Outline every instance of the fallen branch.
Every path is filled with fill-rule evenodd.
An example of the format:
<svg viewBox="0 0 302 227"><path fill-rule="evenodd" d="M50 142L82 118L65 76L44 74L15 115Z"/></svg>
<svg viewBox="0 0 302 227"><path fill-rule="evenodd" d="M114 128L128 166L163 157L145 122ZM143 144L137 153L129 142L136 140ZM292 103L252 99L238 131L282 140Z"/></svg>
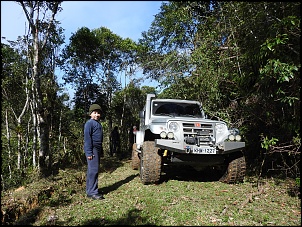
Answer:
<svg viewBox="0 0 302 227"><path fill-rule="evenodd" d="M264 187L262 187L256 192L252 193L248 195L246 200L242 203L239 209L243 209L244 206L248 203L252 203L253 201L253 197L258 196L256 195L260 195L264 193Z"/></svg>

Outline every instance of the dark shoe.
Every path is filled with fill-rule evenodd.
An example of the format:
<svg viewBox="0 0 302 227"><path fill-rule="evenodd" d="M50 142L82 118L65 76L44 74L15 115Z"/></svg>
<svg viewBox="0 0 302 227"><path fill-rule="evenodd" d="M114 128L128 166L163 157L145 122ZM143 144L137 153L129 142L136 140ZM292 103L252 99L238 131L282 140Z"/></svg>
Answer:
<svg viewBox="0 0 302 227"><path fill-rule="evenodd" d="M95 195L87 195L87 197L95 200L100 200L105 199L102 194L97 194Z"/></svg>

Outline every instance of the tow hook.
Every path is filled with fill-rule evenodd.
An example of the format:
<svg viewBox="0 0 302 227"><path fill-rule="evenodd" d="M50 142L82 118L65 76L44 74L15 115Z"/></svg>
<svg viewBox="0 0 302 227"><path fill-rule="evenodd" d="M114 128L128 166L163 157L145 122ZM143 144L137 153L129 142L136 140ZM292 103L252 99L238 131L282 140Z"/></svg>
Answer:
<svg viewBox="0 0 302 227"><path fill-rule="evenodd" d="M164 157L167 156L168 152L168 150L164 150L164 154L163 155Z"/></svg>
<svg viewBox="0 0 302 227"><path fill-rule="evenodd" d="M187 146L185 147L185 151L188 155L191 151L191 150L190 146Z"/></svg>

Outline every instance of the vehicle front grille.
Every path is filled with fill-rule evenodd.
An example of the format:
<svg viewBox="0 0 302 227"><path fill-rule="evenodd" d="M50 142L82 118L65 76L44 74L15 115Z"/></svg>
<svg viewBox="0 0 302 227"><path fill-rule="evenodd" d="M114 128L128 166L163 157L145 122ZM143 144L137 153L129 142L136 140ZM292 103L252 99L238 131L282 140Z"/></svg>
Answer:
<svg viewBox="0 0 302 227"><path fill-rule="evenodd" d="M214 139L214 125L210 123L192 123L184 122L182 123L183 127L183 130L185 142L189 144L204 145L211 145Z"/></svg>

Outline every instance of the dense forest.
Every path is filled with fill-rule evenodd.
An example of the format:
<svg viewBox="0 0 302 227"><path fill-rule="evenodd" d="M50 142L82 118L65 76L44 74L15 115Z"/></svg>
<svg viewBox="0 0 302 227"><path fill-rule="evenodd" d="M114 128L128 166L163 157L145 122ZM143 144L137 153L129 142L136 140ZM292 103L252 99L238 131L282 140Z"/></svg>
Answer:
<svg viewBox="0 0 302 227"><path fill-rule="evenodd" d="M83 125L88 118L87 111L92 102L102 106L102 123L104 130L104 155L108 155L109 147L109 135L114 126L118 126L121 136L121 154L125 157L129 157L129 129L134 125L139 125L139 110L143 109L146 93L155 93L158 97L196 100L201 101L208 117L226 121L230 126L239 128L246 144L246 154L249 173L263 175L277 174L284 177L300 178L300 7L300 2L253 2L221 1L194 2L190 1L174 2L163 2L149 29L141 32L141 38L136 42L128 38L124 39L104 27L91 30L84 26L74 32L68 43L64 43L64 29L56 19L57 13L63 10L60 1L53 2L35 1L18 1L26 16L29 25L27 34L7 44L1 43L2 65L2 109L1 139L2 143L1 190L7 190L53 174L60 167L86 165L83 149ZM65 85L70 85L77 91L72 101L67 93L62 92ZM141 86L147 78L158 82L159 87ZM64 85L60 85L56 73L57 67L64 72ZM117 76L122 74L131 81L123 87ZM135 76L141 69L143 73L140 78Z"/></svg>

